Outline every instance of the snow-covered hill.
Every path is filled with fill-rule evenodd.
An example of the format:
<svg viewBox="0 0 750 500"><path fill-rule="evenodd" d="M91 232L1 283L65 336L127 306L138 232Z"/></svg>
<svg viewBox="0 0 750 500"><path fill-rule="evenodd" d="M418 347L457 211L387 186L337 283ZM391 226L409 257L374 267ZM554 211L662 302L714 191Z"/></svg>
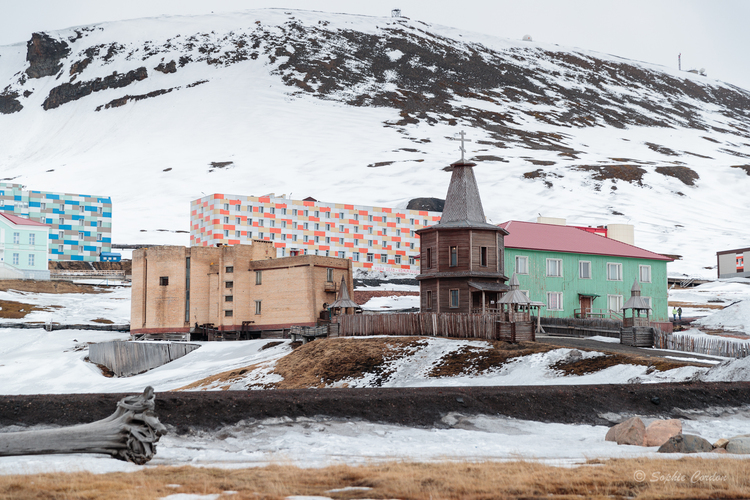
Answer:
<svg viewBox="0 0 750 500"><path fill-rule="evenodd" d="M463 128L468 132L468 156L480 162L476 170L487 215L495 222L533 219L538 215L564 217L574 224L635 223L637 245L659 252L684 255L669 271L713 276L716 251L749 244L743 222L750 208L750 92L701 76L602 54L468 33L403 18L385 18L271 9L224 15L155 18L109 23L34 35L29 42L0 48L0 167L3 179L39 189L112 195L115 243L188 243L188 229L190 200L213 192L262 195L272 192L298 198L404 207L409 199L423 196L444 197L449 176L442 168L458 158L457 143L447 140ZM220 169L211 163L232 162Z"/></svg>

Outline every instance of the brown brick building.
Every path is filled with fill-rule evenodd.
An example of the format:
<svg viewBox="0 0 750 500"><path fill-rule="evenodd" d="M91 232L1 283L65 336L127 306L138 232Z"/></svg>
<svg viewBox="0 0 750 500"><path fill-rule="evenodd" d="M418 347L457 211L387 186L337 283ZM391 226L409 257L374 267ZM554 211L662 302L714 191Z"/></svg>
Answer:
<svg viewBox="0 0 750 500"><path fill-rule="evenodd" d="M340 281L343 276L352 293L352 265L350 260L312 255L276 258L276 251L271 242L254 241L251 245L211 247L192 247L166 246L140 249L133 252L133 270L131 320L131 333L185 333L198 325L213 323L219 330L228 331L240 330L243 322L250 321L252 330L266 330L286 328L292 325L314 326L325 304L334 302Z"/></svg>

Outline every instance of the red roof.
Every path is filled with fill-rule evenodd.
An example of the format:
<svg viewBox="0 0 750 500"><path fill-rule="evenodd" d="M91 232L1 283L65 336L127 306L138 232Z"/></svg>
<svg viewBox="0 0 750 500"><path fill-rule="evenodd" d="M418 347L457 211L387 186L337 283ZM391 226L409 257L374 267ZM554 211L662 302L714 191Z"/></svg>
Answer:
<svg viewBox="0 0 750 500"><path fill-rule="evenodd" d="M49 225L36 221L27 218L21 217L7 213L0 212L0 216L4 217L6 220L15 225L35 226L39 226L50 227Z"/></svg>
<svg viewBox="0 0 750 500"><path fill-rule="evenodd" d="M577 227L516 221L509 221L499 225L510 233L504 239L505 247L544 251L599 255L607 255L623 257L669 261L674 259L622 242L596 234L585 231Z"/></svg>

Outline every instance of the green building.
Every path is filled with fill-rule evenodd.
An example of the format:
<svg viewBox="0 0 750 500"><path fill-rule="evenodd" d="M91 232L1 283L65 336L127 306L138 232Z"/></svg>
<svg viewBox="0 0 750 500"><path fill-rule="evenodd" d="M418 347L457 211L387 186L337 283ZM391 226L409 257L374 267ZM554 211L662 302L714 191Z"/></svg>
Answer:
<svg viewBox="0 0 750 500"><path fill-rule="evenodd" d="M622 306L630 297L631 288L635 279L640 285L643 297L652 309L652 321L668 323L667 263L674 259L577 227L563 225L510 221L499 225L509 233L505 238L505 269L510 273L515 272L520 283L520 290L525 291L531 300L545 303L541 315L549 317L610 317L621 319Z"/></svg>
<svg viewBox="0 0 750 500"><path fill-rule="evenodd" d="M48 268L48 238L49 226L39 222L5 213L0 213L0 279L27 279L48 280L50 275Z"/></svg>

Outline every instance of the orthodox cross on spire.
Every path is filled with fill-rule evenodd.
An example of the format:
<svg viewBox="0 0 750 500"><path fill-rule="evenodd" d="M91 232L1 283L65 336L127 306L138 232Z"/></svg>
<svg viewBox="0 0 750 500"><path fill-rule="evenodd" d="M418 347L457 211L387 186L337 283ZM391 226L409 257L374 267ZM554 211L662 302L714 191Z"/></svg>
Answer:
<svg viewBox="0 0 750 500"><path fill-rule="evenodd" d="M461 152L461 163L465 162L464 154L465 152L465 148L464 143L467 142L471 142L471 140L465 139L465 132L462 130L459 132L460 138L450 138L450 140L460 140L461 142L460 148L459 148Z"/></svg>

